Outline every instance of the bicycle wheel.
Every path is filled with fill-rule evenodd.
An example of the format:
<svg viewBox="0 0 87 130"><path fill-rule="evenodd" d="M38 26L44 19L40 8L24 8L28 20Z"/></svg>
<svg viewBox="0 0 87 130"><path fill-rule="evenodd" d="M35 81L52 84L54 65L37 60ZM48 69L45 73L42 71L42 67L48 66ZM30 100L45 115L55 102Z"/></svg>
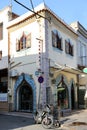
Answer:
<svg viewBox="0 0 87 130"><path fill-rule="evenodd" d="M53 123L53 119L50 117L46 117L44 118L43 118L42 122L42 126L47 129L52 127Z"/></svg>

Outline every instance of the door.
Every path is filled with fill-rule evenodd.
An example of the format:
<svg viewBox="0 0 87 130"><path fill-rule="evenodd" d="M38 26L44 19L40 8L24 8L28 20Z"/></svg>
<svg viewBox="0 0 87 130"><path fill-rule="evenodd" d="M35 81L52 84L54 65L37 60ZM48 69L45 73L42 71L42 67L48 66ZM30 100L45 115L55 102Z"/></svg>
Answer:
<svg viewBox="0 0 87 130"><path fill-rule="evenodd" d="M33 94L31 86L28 85L30 84L25 83L20 87L19 92L19 110L21 111L25 111L28 112L26 111L31 112L33 111Z"/></svg>

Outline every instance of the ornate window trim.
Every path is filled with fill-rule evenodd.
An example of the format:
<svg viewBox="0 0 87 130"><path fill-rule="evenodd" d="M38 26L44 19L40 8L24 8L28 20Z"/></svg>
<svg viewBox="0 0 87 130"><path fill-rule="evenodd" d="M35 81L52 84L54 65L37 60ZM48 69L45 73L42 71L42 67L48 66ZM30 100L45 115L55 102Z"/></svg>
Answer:
<svg viewBox="0 0 87 130"><path fill-rule="evenodd" d="M23 32L21 37L18 39L17 37L16 42L16 51L19 51L26 48L30 48L31 46L31 33L30 33L27 35Z"/></svg>

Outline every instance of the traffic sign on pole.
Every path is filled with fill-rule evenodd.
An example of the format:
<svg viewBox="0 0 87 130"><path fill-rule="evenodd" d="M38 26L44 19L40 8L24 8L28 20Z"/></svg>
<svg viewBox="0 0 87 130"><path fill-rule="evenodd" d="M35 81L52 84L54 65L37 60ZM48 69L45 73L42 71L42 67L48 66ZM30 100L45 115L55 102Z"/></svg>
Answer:
<svg viewBox="0 0 87 130"><path fill-rule="evenodd" d="M39 76L38 78L38 82L41 83L43 83L44 79L43 76Z"/></svg>

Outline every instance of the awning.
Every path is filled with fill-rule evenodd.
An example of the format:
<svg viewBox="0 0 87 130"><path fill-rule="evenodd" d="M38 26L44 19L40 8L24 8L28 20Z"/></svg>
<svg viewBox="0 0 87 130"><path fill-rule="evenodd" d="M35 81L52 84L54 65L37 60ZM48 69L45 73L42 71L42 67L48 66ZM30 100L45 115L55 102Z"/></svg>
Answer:
<svg viewBox="0 0 87 130"><path fill-rule="evenodd" d="M63 71L74 74L81 74L79 75L84 74L85 74L85 73L78 69L74 68L70 68L66 66L67 67L63 67L63 69L61 68L56 67L52 66L50 66L51 72L52 70L55 74L56 73L60 71Z"/></svg>

